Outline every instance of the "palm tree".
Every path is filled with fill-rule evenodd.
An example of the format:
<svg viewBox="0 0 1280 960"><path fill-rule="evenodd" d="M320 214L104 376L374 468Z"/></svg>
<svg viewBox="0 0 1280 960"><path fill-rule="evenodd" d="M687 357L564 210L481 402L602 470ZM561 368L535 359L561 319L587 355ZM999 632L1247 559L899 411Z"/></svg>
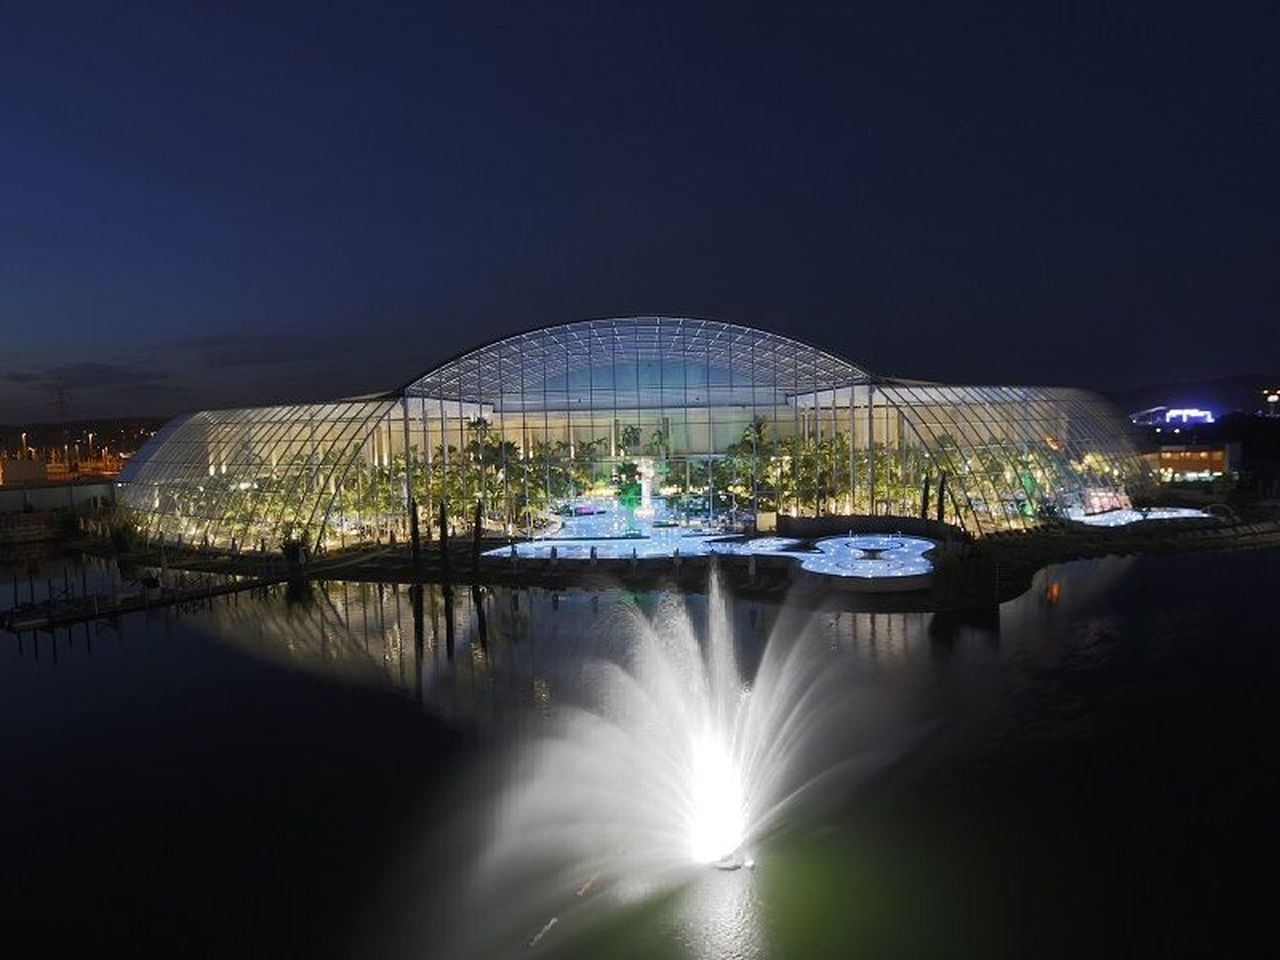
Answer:
<svg viewBox="0 0 1280 960"><path fill-rule="evenodd" d="M639 426L634 424L627 424L622 427L619 436L619 444L621 452L625 456L629 455L640 445L641 433Z"/></svg>

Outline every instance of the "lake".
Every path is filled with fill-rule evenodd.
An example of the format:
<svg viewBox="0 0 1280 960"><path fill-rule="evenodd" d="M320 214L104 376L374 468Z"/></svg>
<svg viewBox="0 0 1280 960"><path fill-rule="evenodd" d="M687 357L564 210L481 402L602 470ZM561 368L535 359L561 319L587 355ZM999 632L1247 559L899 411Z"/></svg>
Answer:
<svg viewBox="0 0 1280 960"><path fill-rule="evenodd" d="M450 602L438 587L335 582L268 589L41 634L0 634L1 820L10 944L50 955L107 951L133 956L435 957L440 956L1195 956L1231 954L1268 926L1274 882L1266 877L1280 785L1275 772L1277 654L1274 590L1280 551L1074 561L1042 570L1028 593L972 619L735 600L728 619L748 685L772 636L786 631L841 674L837 695L855 718L796 748L856 759L857 774L824 780L818 796L753 844L754 870L698 869L664 887L580 878L525 862L493 870L492 838L503 830L504 798L526 776L521 752L565 707L591 692L585 661L626 662L632 612L648 616L682 598L617 590L459 590ZM112 584L118 576L101 562L53 559L0 569L0 589L43 597L47 584ZM707 596L684 597L695 628L705 627Z"/></svg>

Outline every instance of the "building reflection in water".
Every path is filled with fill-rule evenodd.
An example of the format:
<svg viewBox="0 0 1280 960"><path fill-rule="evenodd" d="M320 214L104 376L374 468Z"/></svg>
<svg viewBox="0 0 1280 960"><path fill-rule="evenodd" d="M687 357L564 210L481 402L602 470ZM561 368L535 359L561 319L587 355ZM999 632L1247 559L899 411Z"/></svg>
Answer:
<svg viewBox="0 0 1280 960"><path fill-rule="evenodd" d="M664 595L621 590L455 589L449 597L440 586L330 581L240 593L172 613L186 625L259 658L311 675L395 693L452 723L482 733L539 722L558 704L581 701L582 663L590 658L624 658L628 637L620 616L634 605L651 612ZM854 666L878 688L908 691L957 679L965 694L1003 682L991 662L1015 660L1014 674L1085 653L1090 632L1105 632L1109 595L1127 581L1133 560L1115 557L1050 568L1038 574L1027 593L998 607L961 614L918 611L893 612L824 608L813 611L812 632L807 639ZM745 871L731 877L718 875L685 891L671 920L675 936L693 956L768 955L767 926L759 914L755 875ZM733 630L745 670L750 676L775 628L784 630L797 605L739 598L732 604ZM706 596L686 597L695 621L706 616ZM139 619L124 619L122 634L155 629ZM64 656L91 652L87 642L74 648L63 638ZM949 700L933 697L925 709L947 710Z"/></svg>
<svg viewBox="0 0 1280 960"><path fill-rule="evenodd" d="M387 689L419 701L445 718L486 726L513 710L546 709L562 696L584 657L622 658L626 651L626 632L616 628L621 609L634 605L651 610L665 596L657 592L635 593L621 589L460 588L447 595L441 586L332 581L276 587L230 595L171 613L220 641L292 669L348 683ZM1109 557L1046 568L1022 596L990 609L958 613L862 611L832 607L815 611L814 640L876 675L918 678L1032 652L1041 664L1084 625L1098 634L1108 632L1104 602L1131 570L1133 558ZM738 598L733 605L734 631L742 662L749 675L776 623L788 613L788 603ZM48 655L52 646L63 655L73 655L81 634L86 654L100 629L131 635L140 626L128 617L117 625L82 625L49 638L20 637L23 656ZM695 617L705 615L706 595L687 598Z"/></svg>
<svg viewBox="0 0 1280 960"><path fill-rule="evenodd" d="M247 651L289 667L348 682L387 688L421 701L445 715L487 724L512 708L546 707L583 657L620 657L627 640L615 627L619 609L633 603L645 608L659 601L659 594L633 594L623 590L460 589L450 598L437 586L332 581L223 598L191 616L191 623ZM1088 613L1129 567L1125 557L1042 570L1029 592L995 609L965 613L883 612L830 609L817 611L816 640L876 674L917 676L1010 655L1000 649L1002 636L1020 648L1033 641L1040 655L1051 655L1055 624L1072 623ZM750 669L785 608L771 601L738 600L732 609L740 655ZM691 597L692 608L705 607L705 597Z"/></svg>
<svg viewBox="0 0 1280 960"><path fill-rule="evenodd" d="M625 654L626 633L616 628L620 610L635 604L643 609L661 601L659 593L633 594L623 590L459 589L449 598L439 586L330 581L228 597L193 615L193 624L247 651L288 667L345 682L382 687L419 700L444 715L487 725L512 709L547 707L558 694L557 687L573 682L574 666L587 657L619 659ZM967 657L989 658L998 647L999 617L951 618L927 612L865 612L833 609L816 612L816 638L838 656L851 657L873 672L908 675ZM744 664L751 670L784 608L770 601L738 600L734 605L735 635ZM696 616L705 610L705 596L688 598Z"/></svg>
<svg viewBox="0 0 1280 960"><path fill-rule="evenodd" d="M445 717L486 726L513 710L548 707L575 678L575 666L588 656L618 659L626 654L626 631L617 629L620 610L633 604L650 610L664 595L613 589L456 589L450 598L440 586L329 581L223 597L191 617L195 625L254 654L289 667L346 682L385 688L418 700ZM963 670L1034 647L1037 658L1052 657L1056 632L1089 616L1130 569L1132 558L1111 557L1041 570L1027 593L998 607L962 613L880 612L830 608L815 611L815 640L871 672L892 677L926 677L940 670ZM737 599L732 612L740 657L749 674L787 606L772 601ZM705 614L705 595L687 598L695 617Z"/></svg>

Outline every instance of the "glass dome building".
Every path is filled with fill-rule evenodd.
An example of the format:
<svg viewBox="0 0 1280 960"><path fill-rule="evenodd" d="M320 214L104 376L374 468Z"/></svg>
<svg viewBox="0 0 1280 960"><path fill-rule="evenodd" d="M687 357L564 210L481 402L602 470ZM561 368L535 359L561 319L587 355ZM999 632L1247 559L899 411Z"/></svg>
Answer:
<svg viewBox="0 0 1280 960"><path fill-rule="evenodd" d="M1034 526L1050 517L1123 508L1151 479L1129 436L1129 423L1096 394L1069 388L949 385L880 377L828 351L762 330L698 318L634 317L567 323L514 335L467 352L389 394L329 403L198 412L173 419L131 460L119 478L119 499L145 536L228 550L276 549L288 538L318 548L407 537L413 510L424 534L437 524L442 503L451 521L468 527L477 500L488 532L537 537L596 516L603 535L634 532L639 524L693 524L712 529L772 529L778 516L924 516L944 519L975 535Z"/></svg>

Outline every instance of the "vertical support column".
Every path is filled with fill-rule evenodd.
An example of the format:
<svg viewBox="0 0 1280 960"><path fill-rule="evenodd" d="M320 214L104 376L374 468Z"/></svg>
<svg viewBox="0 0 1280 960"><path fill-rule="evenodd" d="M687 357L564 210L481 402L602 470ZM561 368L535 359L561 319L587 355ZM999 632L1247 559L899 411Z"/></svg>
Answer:
<svg viewBox="0 0 1280 960"><path fill-rule="evenodd" d="M810 378L807 393L812 397L813 435L812 447L813 453L813 474L812 478L813 500L813 512L815 517L821 516L823 511L822 492L822 441L823 437L820 401L816 371L816 363L812 351L807 351Z"/></svg>
<svg viewBox="0 0 1280 960"><path fill-rule="evenodd" d="M902 497L899 506L902 515L909 515L909 493L916 478L908 477L907 470L908 464L905 423L905 419L899 407L895 403L898 459L898 485Z"/></svg>
<svg viewBox="0 0 1280 960"><path fill-rule="evenodd" d="M456 459L457 463L457 471L461 477L465 471L465 482L470 485L470 489L459 492L464 496L474 492L474 469L468 462L466 454L466 419L463 412L465 391L465 369L459 369L457 374L456 407L459 445Z"/></svg>
<svg viewBox="0 0 1280 960"><path fill-rule="evenodd" d="M566 419L566 430L569 443L569 477L571 497L576 498L585 492L585 488L580 489L576 481L579 473L578 465L580 452L573 414L573 402L571 380L571 372L574 361L574 356L569 335L566 331L564 338L564 407ZM579 427L581 420L579 416Z"/></svg>
<svg viewBox="0 0 1280 960"><path fill-rule="evenodd" d="M874 415L874 384L868 383L868 392L867 434L868 454L868 512L871 516L876 514L875 494L875 476L876 462Z"/></svg>
<svg viewBox="0 0 1280 960"><path fill-rule="evenodd" d="M443 384L439 384L439 398L441 453L443 462L441 467L442 481L442 488L438 506L440 515L442 545L447 534L445 523L449 491L448 487L451 468L449 453L449 428L444 401L444 393Z"/></svg>
<svg viewBox="0 0 1280 960"><path fill-rule="evenodd" d="M715 498L716 494L714 465L715 461L715 441L714 407L711 400L712 394L711 344L705 336L702 339L705 356L705 383L703 393L704 414L706 443L705 448L705 456L706 479L708 494L708 517L710 522L714 523L715 515Z"/></svg>
<svg viewBox="0 0 1280 960"><path fill-rule="evenodd" d="M402 486L402 503L407 509L413 498L412 473L411 438L409 425L408 402L407 396L402 396L400 404L401 410L405 468Z"/></svg>
<svg viewBox="0 0 1280 960"><path fill-rule="evenodd" d="M550 514L552 505L550 475L551 477L551 453L553 449L550 438L549 415L547 392L548 369L547 362L547 340L548 334L543 333L538 341L542 360L542 371L541 384L543 420L543 436L542 440L544 457L544 490L546 510Z"/></svg>
<svg viewBox="0 0 1280 960"><path fill-rule="evenodd" d="M433 465L430 435L427 424L425 396L419 396L419 411L422 423L421 428L421 434L424 464L424 492L426 496L427 536L430 540L431 521L434 507L432 491Z"/></svg>
<svg viewBox="0 0 1280 960"><path fill-rule="evenodd" d="M617 347L617 337L614 322L609 320L610 356L611 408L612 417L611 434L611 457L616 463L621 457L619 446L621 439L618 431L626 426L620 424L618 404Z"/></svg>
<svg viewBox="0 0 1280 960"><path fill-rule="evenodd" d="M798 350L792 345L790 348L792 354L790 394L793 419L793 433L792 450L803 451L803 439L799 414L799 391L800 387ZM801 516L803 500L801 485L802 469L794 457L789 465L795 500L794 508L796 516Z"/></svg>
<svg viewBox="0 0 1280 960"><path fill-rule="evenodd" d="M505 534L510 535L512 528L512 505L507 454L508 446L505 416L505 387L503 377L503 366L502 362L505 344L497 346L497 371L496 382L498 397L497 409L498 415L498 438L503 488L503 528Z"/></svg>
<svg viewBox="0 0 1280 960"><path fill-rule="evenodd" d="M839 489L838 478L840 466L838 462L839 431L838 418L838 388L834 379L830 377L831 389L830 422L830 441L832 456L830 463L830 476L828 480L828 495L836 499L836 509L839 510Z"/></svg>
<svg viewBox="0 0 1280 960"><path fill-rule="evenodd" d="M525 336L520 335L518 350L520 386L520 441L521 481L523 488L523 508L525 513L527 537L532 538L532 513L530 506L529 474L531 467L531 446L528 429L527 414L528 405L525 393L526 379L525 352L524 354Z"/></svg>
<svg viewBox="0 0 1280 960"><path fill-rule="evenodd" d="M857 447L856 436L855 405L856 385L851 383L849 387L849 406L848 410L849 430L849 485L848 492L851 514L856 513L857 508L856 495L857 488L855 476L856 470L856 451Z"/></svg>
<svg viewBox="0 0 1280 960"><path fill-rule="evenodd" d="M587 414L590 434L587 448L591 453L591 458L587 465L588 488L595 482L597 465L595 442L596 438L595 433L594 376L594 366L591 349L592 327L588 322L586 329L586 345L585 349L587 374L587 405L588 409Z"/></svg>
<svg viewBox="0 0 1280 960"><path fill-rule="evenodd" d="M419 564L421 556L420 547L420 529L413 483L414 469L409 421L409 400L407 394L401 397L401 407L403 428L405 472L404 477L404 506L408 516L408 530L412 560L415 567Z"/></svg>
<svg viewBox="0 0 1280 960"><path fill-rule="evenodd" d="M751 479L753 522L753 531L760 512L759 497L759 481L760 461L759 438L756 424L758 415L757 398L756 363L757 338L753 336L751 340L749 370L751 394L751 410L749 431L751 446L751 465L752 475ZM736 377L736 367L731 364L731 385Z"/></svg>

